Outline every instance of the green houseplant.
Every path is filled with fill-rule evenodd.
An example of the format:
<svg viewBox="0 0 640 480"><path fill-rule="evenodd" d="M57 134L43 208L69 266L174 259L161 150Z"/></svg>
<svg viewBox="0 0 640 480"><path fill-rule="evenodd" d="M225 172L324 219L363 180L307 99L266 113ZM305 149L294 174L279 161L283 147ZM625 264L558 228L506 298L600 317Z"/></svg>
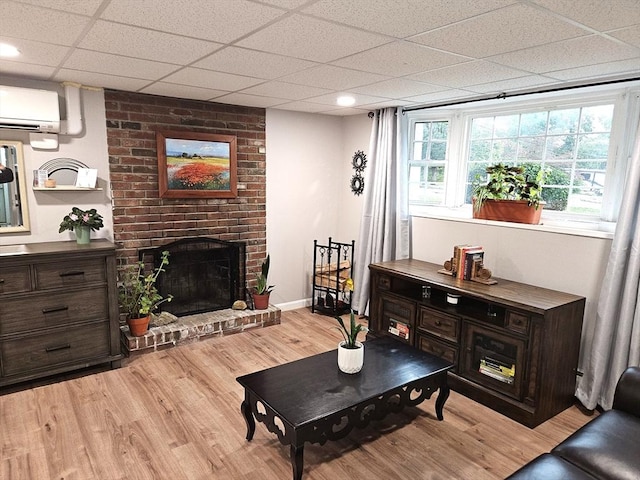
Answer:
<svg viewBox="0 0 640 480"><path fill-rule="evenodd" d="M59 234L67 230L74 231L76 235L77 244L86 244L90 243L90 232L99 230L104 226L102 216L98 213L96 209L83 210L77 207L73 207L70 213L65 215L59 227Z"/></svg>
<svg viewBox="0 0 640 480"><path fill-rule="evenodd" d="M368 328L362 324L356 322L354 310L350 308L350 316L349 327L348 329L340 315L335 317L339 324L338 330L341 332L344 340L339 343L338 348L338 363L339 369L345 373L353 374L359 372L362 368L364 360L364 345L357 340L358 333L368 333ZM345 289L353 293L354 284L353 280L350 278L345 281Z"/></svg>
<svg viewBox="0 0 640 480"><path fill-rule="evenodd" d="M145 271L145 264L139 260L136 265L132 265L123 270L121 276L119 284L119 303L121 313L125 314L132 335L137 336L143 335L147 331L151 312L157 309L162 303L171 301L173 297L170 293L165 297L160 295L156 286L156 282L160 273L165 271L164 267L169 263L169 251L162 251L160 265L149 272Z"/></svg>
<svg viewBox="0 0 640 480"><path fill-rule="evenodd" d="M270 256L268 253L267 256L262 263L260 272L256 274L256 285L252 293L254 308L259 310L268 309L270 293L275 286L268 284L268 277L270 266Z"/></svg>
<svg viewBox="0 0 640 480"><path fill-rule="evenodd" d="M520 166L512 166L500 163L487 167L486 172L488 176L485 183L481 183L477 178L473 185L473 218L508 221L523 223L539 223L541 211L543 207L542 193L545 170L540 168L534 180L524 176L524 168Z"/></svg>

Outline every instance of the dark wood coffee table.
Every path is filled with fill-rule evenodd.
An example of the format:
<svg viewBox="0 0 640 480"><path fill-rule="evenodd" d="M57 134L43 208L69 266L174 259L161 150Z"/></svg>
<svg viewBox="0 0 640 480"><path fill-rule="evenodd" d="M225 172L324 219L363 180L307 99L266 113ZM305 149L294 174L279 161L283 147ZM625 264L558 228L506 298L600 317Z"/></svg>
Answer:
<svg viewBox="0 0 640 480"><path fill-rule="evenodd" d="M365 342L364 366L361 372L351 375L340 372L337 365L337 349L240 377L236 380L245 388L245 398L240 407L247 424L247 440L252 440L255 430L255 419L265 424L269 431L277 435L282 445L289 445L294 480L301 480L303 471L303 451L305 442L324 444L328 440L335 440L345 437L354 427L363 428L373 420L379 420L392 412L398 412L406 406L414 406L431 397L435 390L440 389L434 406L438 420L443 420L443 407L449 395L446 372L454 365L444 360L392 339L378 338Z"/></svg>

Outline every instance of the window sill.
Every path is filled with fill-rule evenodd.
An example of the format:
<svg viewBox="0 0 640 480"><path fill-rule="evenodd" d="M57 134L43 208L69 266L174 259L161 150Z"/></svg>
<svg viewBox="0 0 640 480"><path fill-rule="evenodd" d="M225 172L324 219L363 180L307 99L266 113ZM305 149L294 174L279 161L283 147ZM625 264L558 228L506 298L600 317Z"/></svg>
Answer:
<svg viewBox="0 0 640 480"><path fill-rule="evenodd" d="M568 220L561 220L550 218L543 212L542 217L541 224L535 225L496 221L473 219L470 206L457 208L435 207L412 207L410 215L414 217L418 217L478 224L507 228L513 228L577 236L608 239L612 239L614 234L615 227L615 223L611 222L603 222Z"/></svg>

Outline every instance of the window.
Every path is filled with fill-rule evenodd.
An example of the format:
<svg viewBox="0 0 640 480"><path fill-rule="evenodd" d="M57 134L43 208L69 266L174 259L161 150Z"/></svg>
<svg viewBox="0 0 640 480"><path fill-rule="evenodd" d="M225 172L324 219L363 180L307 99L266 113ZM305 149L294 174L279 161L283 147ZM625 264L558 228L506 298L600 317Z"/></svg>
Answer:
<svg viewBox="0 0 640 480"><path fill-rule="evenodd" d="M472 183L484 180L486 166L500 162L524 167L526 175L532 178L542 169L545 174L543 197L546 203L543 215L546 224L551 219L560 222L572 220L597 223L603 220L615 221L628 160L632 149L636 125L630 119L637 119L640 108L640 89L620 89L604 93L601 88L568 93L538 94L534 98L483 102L407 113L408 164L409 168L408 189L410 210L412 214L430 213L451 215L452 209L467 211L470 218Z"/></svg>

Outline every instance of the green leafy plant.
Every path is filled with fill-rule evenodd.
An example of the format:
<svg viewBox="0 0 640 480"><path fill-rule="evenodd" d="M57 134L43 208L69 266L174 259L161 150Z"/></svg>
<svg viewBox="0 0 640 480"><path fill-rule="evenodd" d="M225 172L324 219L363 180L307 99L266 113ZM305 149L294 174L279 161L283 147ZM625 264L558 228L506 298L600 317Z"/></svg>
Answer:
<svg viewBox="0 0 640 480"><path fill-rule="evenodd" d="M164 267L169 264L169 251L163 251L161 257L160 265L148 273L146 272L144 263L140 261L135 265L131 265L122 272L120 281L118 285L119 289L119 302L121 312L126 314L128 318L140 318L148 315L164 302L170 302L174 297L170 294L165 297L161 296L158 291L156 286L156 282L160 273L165 271Z"/></svg>
<svg viewBox="0 0 640 480"><path fill-rule="evenodd" d="M261 272L256 275L257 283L255 289L255 293L259 295L264 295L270 293L273 289L275 285L268 285L268 276L270 265L270 255L268 254L261 266Z"/></svg>
<svg viewBox="0 0 640 480"><path fill-rule="evenodd" d="M66 230L72 231L79 227L85 226L90 228L91 230L96 231L103 227L103 219L96 209L82 210L77 207L73 207L71 212L65 216L60 224L59 233L61 233Z"/></svg>
<svg viewBox="0 0 640 480"><path fill-rule="evenodd" d="M341 333L344 339L344 348L351 349L359 348L356 344L358 334L362 332L365 333L369 331L367 327L362 324L356 323L354 310L350 309L350 321L349 328L347 328L343 320L339 315L335 317L340 326L336 327ZM353 293L353 286L354 288L353 280L350 278L345 281L345 288Z"/></svg>
<svg viewBox="0 0 640 480"><path fill-rule="evenodd" d="M511 166L501 163L497 163L486 168L486 172L488 176L485 184L481 183L478 177L474 183L473 188L474 207L477 212L487 200L526 200L530 206L534 206L537 210L542 200L542 186L544 182L545 170L543 169L538 170L535 179L531 181L530 177L525 177L523 167L519 166Z"/></svg>

